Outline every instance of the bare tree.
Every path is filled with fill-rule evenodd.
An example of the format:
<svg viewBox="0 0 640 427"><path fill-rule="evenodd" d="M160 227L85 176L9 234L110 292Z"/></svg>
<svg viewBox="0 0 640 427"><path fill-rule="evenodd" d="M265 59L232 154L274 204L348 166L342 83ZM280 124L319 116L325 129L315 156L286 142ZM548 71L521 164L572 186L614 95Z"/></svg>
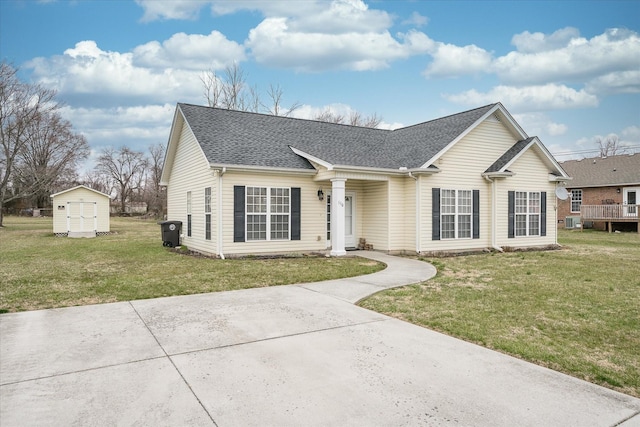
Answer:
<svg viewBox="0 0 640 427"><path fill-rule="evenodd" d="M626 149L620 145L619 137L615 134L611 134L604 138L599 136L594 139L594 143L598 146L600 153L600 157L605 157L612 156L618 154L624 154L626 151Z"/></svg>
<svg viewBox="0 0 640 427"><path fill-rule="evenodd" d="M114 189L111 178L97 171L93 171L86 174L79 182L93 189L101 192L107 194L111 195Z"/></svg>
<svg viewBox="0 0 640 427"><path fill-rule="evenodd" d="M382 118L375 113L369 116L364 116L359 112L355 111L351 111L348 116L333 112L330 108L326 108L314 117L314 120L325 122L340 124L347 124L353 126L376 128L382 122Z"/></svg>
<svg viewBox="0 0 640 427"><path fill-rule="evenodd" d="M97 171L109 177L113 180L120 203L120 209L121 213L126 213L126 202L131 201L142 193L142 184L144 180L147 161L143 153L131 150L127 147L121 147L118 151L110 147L102 150L97 162Z"/></svg>
<svg viewBox="0 0 640 427"><path fill-rule="evenodd" d="M247 110L247 105L250 104L246 99L246 82L245 73L239 65L234 62L234 64L226 67L220 76L212 69L206 72L201 78L204 89L204 95L210 107L214 107L237 110Z"/></svg>
<svg viewBox="0 0 640 427"><path fill-rule="evenodd" d="M0 228L3 223L3 208L7 202L16 199L30 196L37 190L37 186L28 186L20 189L15 184L15 175L16 166L19 162L19 157L30 140L28 136L28 131L35 122L51 115L60 107L55 101L56 92L37 85L22 83L17 76L17 69L2 60L0 64L0 207Z"/></svg>
<svg viewBox="0 0 640 427"><path fill-rule="evenodd" d="M276 85L270 84L267 91L267 95L271 101L269 105L262 104L263 108L270 114L276 116L289 116L296 110L301 107L300 103L296 102L287 108L282 107L283 101L284 91L280 85Z"/></svg>
<svg viewBox="0 0 640 427"><path fill-rule="evenodd" d="M235 62L234 64L226 67L220 75L211 68L200 77L204 89L203 93L208 105L214 107L235 110L266 113L279 116L288 116L301 105L296 102L286 109L283 105L283 89L278 85L270 85L267 94L271 104L264 104L257 86L248 85L246 72Z"/></svg>
<svg viewBox="0 0 640 427"><path fill-rule="evenodd" d="M51 113L47 115L41 115L30 123L25 134L27 142L20 152L16 164L14 179L14 183L22 188L30 188L36 205L42 207L49 203L49 196L54 189L73 181L77 178L76 170L78 162L87 158L90 150L85 137L73 131L71 123L56 113Z"/></svg>
<svg viewBox="0 0 640 427"><path fill-rule="evenodd" d="M166 200L166 193L160 185L161 176L163 167L165 149L163 144L155 144L149 147L148 171L147 180L145 184L145 200L147 203L148 211L152 213L157 217L161 217L163 213Z"/></svg>

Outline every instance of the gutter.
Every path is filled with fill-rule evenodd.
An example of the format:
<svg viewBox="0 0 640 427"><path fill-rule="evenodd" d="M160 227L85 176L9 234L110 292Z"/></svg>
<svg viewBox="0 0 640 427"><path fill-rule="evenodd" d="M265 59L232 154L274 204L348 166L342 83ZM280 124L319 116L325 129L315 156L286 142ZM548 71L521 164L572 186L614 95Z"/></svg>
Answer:
<svg viewBox="0 0 640 427"><path fill-rule="evenodd" d="M218 217L218 226L217 239L218 253L221 259L225 259L223 251L223 223L222 202L223 180L223 176L226 172L226 166L216 170L218 177L218 182L217 201L218 207L217 211Z"/></svg>

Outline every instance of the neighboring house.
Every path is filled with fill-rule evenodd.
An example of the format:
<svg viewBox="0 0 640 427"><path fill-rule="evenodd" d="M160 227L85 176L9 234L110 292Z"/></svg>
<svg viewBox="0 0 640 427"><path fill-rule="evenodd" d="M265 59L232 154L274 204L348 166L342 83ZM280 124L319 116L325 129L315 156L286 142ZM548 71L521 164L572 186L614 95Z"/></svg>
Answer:
<svg viewBox="0 0 640 427"><path fill-rule="evenodd" d="M569 199L559 202L558 211L559 226L563 226L567 228L592 227L599 229L640 231L638 227L638 203L640 203L640 153L566 161L560 164L573 179L567 183L566 188L569 195Z"/></svg>
<svg viewBox="0 0 640 427"><path fill-rule="evenodd" d="M416 253L477 250L506 247L543 247L556 244L556 185L570 178L537 137L529 137L500 103L392 131L204 107L179 103L176 109L167 148L161 184L167 186L167 219L182 221L182 243L191 249L217 256L331 250L331 255L344 255L346 249L357 247L362 238L373 250Z"/></svg>
<svg viewBox="0 0 640 427"><path fill-rule="evenodd" d="M83 185L80 185L51 195L53 210L53 231L56 236L81 237L94 237L101 234L108 234L110 230L110 219L109 214L110 196Z"/></svg>
<svg viewBox="0 0 640 427"><path fill-rule="evenodd" d="M147 202L126 202L125 206L125 210L124 214L135 215L143 215L147 213ZM121 209L121 202L112 202L110 209L111 214L122 214Z"/></svg>

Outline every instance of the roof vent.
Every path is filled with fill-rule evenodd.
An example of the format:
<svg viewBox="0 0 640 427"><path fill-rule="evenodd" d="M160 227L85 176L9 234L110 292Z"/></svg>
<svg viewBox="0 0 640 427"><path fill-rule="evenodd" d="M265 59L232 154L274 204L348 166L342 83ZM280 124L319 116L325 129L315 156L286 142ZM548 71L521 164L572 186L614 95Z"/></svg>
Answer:
<svg viewBox="0 0 640 427"><path fill-rule="evenodd" d="M493 116L495 120L499 122L501 121L499 116L496 114L493 115Z"/></svg>

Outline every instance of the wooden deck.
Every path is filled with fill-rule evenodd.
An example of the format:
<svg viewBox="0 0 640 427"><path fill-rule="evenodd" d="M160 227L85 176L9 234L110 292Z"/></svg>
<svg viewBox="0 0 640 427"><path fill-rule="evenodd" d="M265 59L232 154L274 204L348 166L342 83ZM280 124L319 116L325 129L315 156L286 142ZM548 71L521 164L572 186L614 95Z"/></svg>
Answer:
<svg viewBox="0 0 640 427"><path fill-rule="evenodd" d="M580 220L581 224L584 224L584 221L603 222L607 223L608 232L612 232L612 223L617 222L633 222L638 223L638 231L640 234L640 216L639 218L640 205L637 204L633 205L607 204L603 205L581 205Z"/></svg>

